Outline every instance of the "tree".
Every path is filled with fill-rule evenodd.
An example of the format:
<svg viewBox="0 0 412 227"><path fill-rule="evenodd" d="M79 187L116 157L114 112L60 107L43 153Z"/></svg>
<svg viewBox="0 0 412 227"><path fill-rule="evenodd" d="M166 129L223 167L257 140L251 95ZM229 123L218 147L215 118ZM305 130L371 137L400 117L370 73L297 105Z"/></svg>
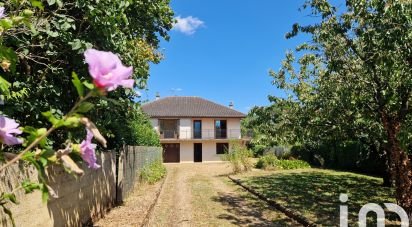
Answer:
<svg viewBox="0 0 412 227"><path fill-rule="evenodd" d="M384 0L346 0L346 8L338 10L326 0L311 0L306 3L304 8L310 8L313 15L321 18L317 24L304 26L295 24L291 33L287 34L287 39L304 32L310 36L311 42L300 45L296 49L299 55L288 53L279 72L272 72L276 86L291 91L294 101L298 102L302 113L306 114L308 133L319 133L321 137L326 130L327 135L341 139L353 136L363 138L371 143L377 143L382 145L381 152L386 151L389 163L391 177L396 188L396 200L406 210L412 222L412 163L408 156L409 139L412 133L410 129L412 113L410 104L412 87L412 4L408 1ZM294 56L299 56L297 61Z"/></svg>
<svg viewBox="0 0 412 227"><path fill-rule="evenodd" d="M13 56L5 60L12 62L10 69L0 69L0 99L5 104L1 106L0 113L14 118L23 125L42 126L47 123L41 112L51 111L55 115L60 117L71 108L76 101L76 91L71 85L73 71L77 72L81 80L88 78L87 69L84 65L82 54L85 50L92 47L101 50L109 50L119 54L125 65L134 67L133 77L136 81L136 88L145 88L149 72L149 63L157 63L162 59L162 55L158 51L160 39L170 39L167 33L173 26L173 12L169 5L169 0L112 0L90 1L86 0L22 1L7 0L0 4L4 6L8 17L0 20L0 45L5 48L0 48L0 62L4 56ZM119 124L124 124L135 110L134 103L137 93L133 90L119 89L114 92L107 94L105 98L91 101L95 106L90 115L105 135L110 138L108 146L112 148L121 145L125 134L117 132ZM31 17L23 22L25 26L8 28L8 18L20 18L26 8L30 11ZM66 133L58 131L52 138L57 143L63 143L66 137ZM5 83L2 78L9 84L7 93L2 90ZM70 132L76 137L77 131ZM5 55L8 50L11 54Z"/></svg>

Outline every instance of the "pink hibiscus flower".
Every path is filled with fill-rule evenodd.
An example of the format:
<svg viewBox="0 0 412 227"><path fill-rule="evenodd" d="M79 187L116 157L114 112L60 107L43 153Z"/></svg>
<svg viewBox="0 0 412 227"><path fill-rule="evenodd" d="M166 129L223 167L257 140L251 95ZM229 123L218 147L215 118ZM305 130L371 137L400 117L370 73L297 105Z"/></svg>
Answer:
<svg viewBox="0 0 412 227"><path fill-rule="evenodd" d="M127 67L123 65L118 56L110 52L100 51L93 49L89 49L84 52L85 60L89 66L89 72L94 81L94 83L98 88L103 89L109 91L115 90L119 86L126 88L133 88L134 81L131 77L133 72L133 67Z"/></svg>
<svg viewBox="0 0 412 227"><path fill-rule="evenodd" d="M18 135L22 133L22 131L18 129L19 125L15 120L5 117L0 115L0 142L7 145L12 145L21 144L22 140L14 136Z"/></svg>
<svg viewBox="0 0 412 227"><path fill-rule="evenodd" d="M93 133L88 129L87 130L87 134L86 139L82 141L80 145L81 155L83 160L88 163L88 167L94 169L100 168L100 164L99 166L96 162L96 156L95 152L96 144L94 144L91 142L93 137Z"/></svg>

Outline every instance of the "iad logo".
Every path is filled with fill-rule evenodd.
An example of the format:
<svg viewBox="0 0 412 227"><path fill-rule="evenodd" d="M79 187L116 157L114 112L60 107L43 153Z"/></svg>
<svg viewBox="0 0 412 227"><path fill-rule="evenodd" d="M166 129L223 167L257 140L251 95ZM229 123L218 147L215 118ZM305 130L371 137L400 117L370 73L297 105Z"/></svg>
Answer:
<svg viewBox="0 0 412 227"><path fill-rule="evenodd" d="M366 227L366 219L368 212L372 212L376 213L377 217L377 227L385 227L385 212L383 208L379 205L375 203L368 203L361 208L358 214L358 222L360 227ZM400 217L401 221L401 227L409 227L409 220L406 212L399 206L395 204L391 203L384 203L387 210L396 213ZM348 205L340 205L340 227L348 227ZM348 194L341 194L339 198L342 203L346 203L348 200Z"/></svg>

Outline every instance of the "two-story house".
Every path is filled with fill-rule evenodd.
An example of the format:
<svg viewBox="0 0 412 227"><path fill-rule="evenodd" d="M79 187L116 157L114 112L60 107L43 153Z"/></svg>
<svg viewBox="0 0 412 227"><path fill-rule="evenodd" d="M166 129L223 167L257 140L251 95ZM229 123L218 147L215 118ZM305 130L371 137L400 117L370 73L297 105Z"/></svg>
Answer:
<svg viewBox="0 0 412 227"><path fill-rule="evenodd" d="M246 116L242 113L233 109L233 104L228 107L209 101L199 97L182 97L176 96L172 97L159 98L142 106L143 111L150 117L153 126L160 136L160 140L164 150L164 162L206 162L221 161L221 155L225 153L229 148L229 141L242 139L240 120Z"/></svg>

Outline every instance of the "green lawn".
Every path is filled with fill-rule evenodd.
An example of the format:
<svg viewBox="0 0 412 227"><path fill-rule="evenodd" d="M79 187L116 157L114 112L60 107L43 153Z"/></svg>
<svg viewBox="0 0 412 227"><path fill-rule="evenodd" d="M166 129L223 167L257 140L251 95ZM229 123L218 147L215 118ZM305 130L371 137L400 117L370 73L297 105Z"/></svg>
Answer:
<svg viewBox="0 0 412 227"><path fill-rule="evenodd" d="M273 171L270 175L261 173L244 175L241 179L247 184L268 197L273 199L287 207L299 212L316 223L327 226L339 226L339 206L343 204L339 200L340 193L347 193L350 199L347 203L349 211L349 226L356 225L358 212L363 205L369 203L375 203L382 204L385 202L395 202L394 197L394 190L386 187L381 187L382 179L353 173L332 171L330 170L311 169L307 170ZM387 216L387 227L396 223L394 214ZM373 217L370 217L370 221L373 222Z"/></svg>

